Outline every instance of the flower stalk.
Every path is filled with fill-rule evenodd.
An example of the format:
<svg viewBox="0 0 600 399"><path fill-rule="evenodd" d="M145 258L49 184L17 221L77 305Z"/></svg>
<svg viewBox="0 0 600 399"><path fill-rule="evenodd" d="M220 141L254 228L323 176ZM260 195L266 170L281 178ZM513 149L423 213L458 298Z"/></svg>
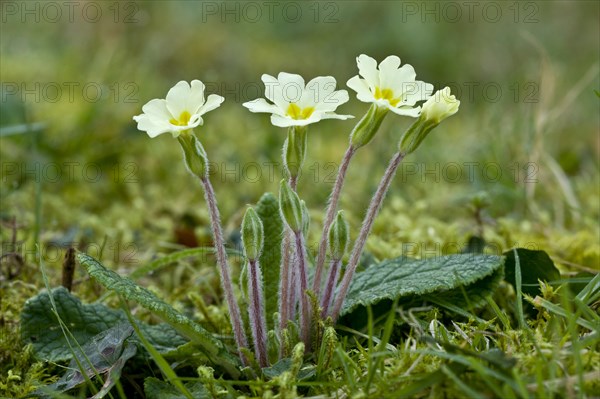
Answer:
<svg viewBox="0 0 600 399"><path fill-rule="evenodd" d="M295 291L299 289L300 309L300 323L301 337L307 348L310 347L310 305L308 296L306 292L308 288L308 275L306 259L306 252L303 234L303 231L307 224L304 208L296 192L292 190L289 184L283 179L280 184L280 191L279 198L281 215L286 224L293 234L295 247L295 261L290 264L297 266L293 269L288 271L288 276L292 277L288 284L289 294L288 298L295 297Z"/></svg>
<svg viewBox="0 0 600 399"><path fill-rule="evenodd" d="M330 267L328 272L328 276L326 280L324 292L321 301L321 309L322 307L321 315L322 319L326 319L329 313L329 310L332 305L334 299L334 295L339 277L341 267L342 263L341 259L331 259L330 263Z"/></svg>
<svg viewBox="0 0 600 399"><path fill-rule="evenodd" d="M306 258L306 252L303 234L302 231L295 231L295 246L298 262L297 280L300 297L300 322L301 338L305 345L307 350L310 351L310 324L311 320L310 313L310 304L307 292L308 286L308 276Z"/></svg>
<svg viewBox="0 0 600 399"><path fill-rule="evenodd" d="M398 151L393 156L387 168L371 201L365 217L358 237L354 245L351 256L334 302L334 305L330 315L335 323L339 315L344 301L367 239L375 219L381 207L383 201L398 167L406 154Z"/></svg>
<svg viewBox="0 0 600 399"><path fill-rule="evenodd" d="M372 104L367 112L354 128L350 135L350 143L343 157L332 191L326 212L317 258L315 275L313 281L313 289L318 296L320 294L322 273L326 259L326 255L328 239L328 231L333 221L349 165L357 150L371 141L379 129L383 120L388 112L387 108Z"/></svg>
<svg viewBox="0 0 600 399"><path fill-rule="evenodd" d="M284 237L281 249L281 260L279 288L279 330L282 331L287 328L287 324L290 319L290 291L291 279L290 274L291 274L289 258L290 241L289 240L290 235L288 229L286 228L284 233Z"/></svg>
<svg viewBox="0 0 600 399"><path fill-rule="evenodd" d="M267 355L267 330L264 303L264 294L262 280L262 275L258 260L248 260L248 294L250 303L249 310L249 317L254 345L256 359L262 368L269 366Z"/></svg>
<svg viewBox="0 0 600 399"><path fill-rule="evenodd" d="M281 313L280 328L282 330L287 327L287 322L294 319L298 295L297 291L299 286L298 275L295 269L289 266L295 262L290 262L290 259L295 259L295 247L291 245L294 239L294 233L290 229L286 229L285 235L282 245L282 257L280 273L285 276L285 282L282 282L282 291L280 291L281 300L280 305ZM284 165L288 178L288 184L294 192L297 188L297 184L306 155L308 134L307 136L307 126L290 126L288 129L288 135L283 146L283 155Z"/></svg>
<svg viewBox="0 0 600 399"><path fill-rule="evenodd" d="M375 219L381 207L383 201L399 165L405 156L415 151L429 133L442 121L458 111L460 103L450 92L450 88L446 87L429 98L422 106L422 112L418 119L411 125L401 138L397 151L392 158L381 180L374 196L371 201L358 237L354 245L348 265L332 310L330 315L335 322L338 318L344 301L350 286L351 281Z"/></svg>
<svg viewBox="0 0 600 399"><path fill-rule="evenodd" d="M332 224L328 232L331 261L328 277L326 283L324 292L321 303L322 310L321 314L322 318L326 318L333 299L336 285L338 280L343 257L346 251L349 237L348 225L343 216L343 212L339 211L335 220Z"/></svg>
<svg viewBox="0 0 600 399"><path fill-rule="evenodd" d="M333 221L347 172L350 162L356 152L356 148L350 145L347 149L343 157L341 164L339 168L326 211L326 215L323 224L323 229L319 245L314 278L313 281L313 289L317 296L320 294L322 274L326 258L326 254L328 241L328 236L327 232Z"/></svg>
<svg viewBox="0 0 600 399"><path fill-rule="evenodd" d="M268 367L267 346L267 328L265 315L263 282L261 270L259 264L259 259L263 248L264 238L264 229L261 221L254 209L250 207L247 210L242 223L242 228L241 232L244 249L244 253L248 261L247 289L248 293L249 305L248 311L256 358L261 368Z"/></svg>
<svg viewBox="0 0 600 399"><path fill-rule="evenodd" d="M211 183L207 176L200 179L204 189L206 201L209 209L209 213L214 239L217 261L219 268L221 284L227 303L230 316L230 320L239 354L243 364L247 366L247 360L243 353L242 349L248 348L248 341L243 327L241 314L239 306L234 294L234 289L230 275L220 218L220 214L218 208L215 194Z"/></svg>
<svg viewBox="0 0 600 399"><path fill-rule="evenodd" d="M230 316L230 320L235 340L242 363L246 366L247 360L243 353L242 349L248 348L248 341L244 329L240 309L234 293L233 283L231 279L224 241L219 212L215 193L209 178L209 165L206 153L200 142L191 130L188 130L183 132L177 137L183 151L184 162L188 171L194 176L199 179L204 190L205 198L209 210L209 214L214 240L215 251L219 269L220 279L223 292L224 292Z"/></svg>

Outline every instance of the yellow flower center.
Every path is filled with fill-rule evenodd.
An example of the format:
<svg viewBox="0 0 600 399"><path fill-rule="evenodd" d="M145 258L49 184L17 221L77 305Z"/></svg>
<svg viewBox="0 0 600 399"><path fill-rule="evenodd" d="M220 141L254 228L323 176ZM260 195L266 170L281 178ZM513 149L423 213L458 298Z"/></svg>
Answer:
<svg viewBox="0 0 600 399"><path fill-rule="evenodd" d="M178 119L173 118L169 121L172 125L181 126L187 126L189 123L191 116L191 114L187 111L183 111L180 115Z"/></svg>
<svg viewBox="0 0 600 399"><path fill-rule="evenodd" d="M307 119L312 115L314 111L314 107L307 107L303 109L300 108L297 104L293 103L291 103L288 107L286 113L287 115L296 120L302 120Z"/></svg>
<svg viewBox="0 0 600 399"><path fill-rule="evenodd" d="M384 89L382 90L378 87L375 88L375 93L374 95L375 99L383 99L387 100L390 104L391 106L395 107L401 100L401 98L394 98L394 94L392 90L388 89Z"/></svg>

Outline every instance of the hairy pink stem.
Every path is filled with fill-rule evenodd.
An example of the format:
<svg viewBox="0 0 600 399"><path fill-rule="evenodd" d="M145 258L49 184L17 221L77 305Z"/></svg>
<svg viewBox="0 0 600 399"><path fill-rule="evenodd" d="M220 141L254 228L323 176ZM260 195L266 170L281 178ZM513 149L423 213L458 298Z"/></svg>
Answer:
<svg viewBox="0 0 600 399"><path fill-rule="evenodd" d="M344 182L348 167L352 158L356 151L356 150L351 144L346 151L342 160L330 198L323 225L323 229L320 242L316 265L316 269L313 282L313 289L318 298L321 288L321 278L325 262L328 242L328 231L334 219L336 212L341 192Z"/></svg>
<svg viewBox="0 0 600 399"><path fill-rule="evenodd" d="M248 294L250 303L249 310L249 316L256 358L260 366L263 368L268 366L267 349L267 331L263 295L262 274L257 260L250 260L248 271Z"/></svg>
<svg viewBox="0 0 600 399"><path fill-rule="evenodd" d="M341 265L341 259L333 259L331 263L328 276L325 287L321 303L322 310L321 315L323 319L327 317L328 312L333 300L335 289L339 276L340 269Z"/></svg>
<svg viewBox="0 0 600 399"><path fill-rule="evenodd" d="M281 249L281 262L280 275L279 298L279 311L280 315L279 326L280 330L286 329L289 318L289 272L290 264L288 256L289 240L286 246L285 241L290 239L286 230L284 233L284 242Z"/></svg>
<svg viewBox="0 0 600 399"><path fill-rule="evenodd" d="M290 299L290 262L288 253L290 248L289 241L289 236L286 228L284 232L284 241L288 240L288 244L282 243L281 249L282 253L280 272L279 299L279 322L280 344L279 359L282 359L286 355L285 350L286 350L281 333L287 328L288 322L290 319L290 315L289 311L290 307L289 303Z"/></svg>
<svg viewBox="0 0 600 399"><path fill-rule="evenodd" d="M358 237L354 245L351 256L337 294L331 316L335 323L339 315L361 255L375 219L381 207L383 201L398 167L405 154L398 151L392 158L382 178L374 196L371 201L365 217Z"/></svg>
<svg viewBox="0 0 600 399"><path fill-rule="evenodd" d="M310 351L310 307L309 298L307 293L308 285L308 278L306 260L306 250L302 231L295 232L296 255L298 260L299 269L297 273L299 277L300 287L300 320L301 338L305 345L306 351Z"/></svg>
<svg viewBox="0 0 600 399"><path fill-rule="evenodd" d="M295 289L296 284L294 280L293 267L289 266L294 263L290 261L293 256L293 250L291 244L293 233L289 228L284 228L284 238L282 242L281 256L280 279L279 298L280 330L285 329L289 320L293 319L295 315L296 296ZM297 183L297 176L290 175L288 182L292 190L296 191Z"/></svg>
<svg viewBox="0 0 600 399"><path fill-rule="evenodd" d="M297 262L297 257L295 251L295 247L291 245L294 238L294 233L289 229L286 243L285 243L288 249L288 258L289 256L288 265L288 274L288 316L289 320L294 320L296 315L296 308L298 304L298 296L299 279L297 270L294 266ZM295 192L297 192L297 188L298 176L291 175L288 181L291 189Z"/></svg>
<svg viewBox="0 0 600 399"><path fill-rule="evenodd" d="M238 351L243 364L247 366L247 360L241 349L248 348L248 341L243 327L240 309L234 294L234 290L229 271L222 230L219 211L217 205L215 193L208 177L203 177L201 181L204 188L205 198L208 205L211 224L213 232L217 261L219 268L221 284L225 295L230 315L230 319Z"/></svg>
<svg viewBox="0 0 600 399"><path fill-rule="evenodd" d="M288 314L289 320L294 320L296 316L296 311L298 303L299 277L297 271L297 266L298 262L297 257L295 251L295 247L290 245L289 256L288 281L288 291L289 295L288 302Z"/></svg>

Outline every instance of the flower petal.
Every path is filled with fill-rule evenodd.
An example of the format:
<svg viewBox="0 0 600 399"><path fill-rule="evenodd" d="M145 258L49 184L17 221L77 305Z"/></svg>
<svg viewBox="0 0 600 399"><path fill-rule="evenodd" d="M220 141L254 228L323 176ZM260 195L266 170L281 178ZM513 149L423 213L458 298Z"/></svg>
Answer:
<svg viewBox="0 0 600 399"><path fill-rule="evenodd" d="M171 125L167 121L160 119L151 117L147 114L141 114L133 118L137 123L137 129L147 133L149 137L153 138L161 134L166 133L171 131Z"/></svg>
<svg viewBox="0 0 600 399"><path fill-rule="evenodd" d="M345 120L354 118L354 116L352 115L342 115L331 112L325 112L321 114L321 119L336 119Z"/></svg>
<svg viewBox="0 0 600 399"><path fill-rule="evenodd" d="M172 114L168 111L166 100L162 99L154 99L146 103L142 108L143 113L147 114L159 119L163 119L168 122L169 120L173 118Z"/></svg>
<svg viewBox="0 0 600 399"><path fill-rule="evenodd" d="M191 87L188 98L186 102L186 110L192 114L198 113L198 110L204 105L205 101L204 93L205 91L205 85L199 80L193 80L191 83Z"/></svg>
<svg viewBox="0 0 600 399"><path fill-rule="evenodd" d="M271 123L275 126L279 127L283 127L298 126L297 122L299 122L300 121L291 118L275 114L271 114Z"/></svg>
<svg viewBox="0 0 600 399"><path fill-rule="evenodd" d="M424 101L430 98L433 91L433 85L422 81L415 81L410 84L411 88L404 93L405 98L403 103L400 105L407 105L412 106L416 104L417 102ZM409 86L407 83L407 87Z"/></svg>
<svg viewBox="0 0 600 399"><path fill-rule="evenodd" d="M274 87L279 85L279 81L274 77L270 75L266 74L261 75L261 79L265 85L265 97L271 101L274 101L274 98L273 93Z"/></svg>
<svg viewBox="0 0 600 399"><path fill-rule="evenodd" d="M398 69L390 73L389 80L386 82L386 86L382 86L382 88L386 88L392 90L395 98L401 97L404 93L409 92L414 89L414 85L411 85L415 82L416 74L413 67L409 64L405 64Z"/></svg>
<svg viewBox="0 0 600 399"><path fill-rule="evenodd" d="M372 89L380 85L379 75L379 71L377 69L377 64L376 60L362 53L357 59L357 65L359 70L359 74L365 79L369 87Z"/></svg>
<svg viewBox="0 0 600 399"><path fill-rule="evenodd" d="M255 100L243 103L242 105L247 108L252 112L257 113L270 113L279 115L283 116L284 112L277 106L273 104L269 103L263 98L260 98Z"/></svg>
<svg viewBox="0 0 600 399"><path fill-rule="evenodd" d="M195 127L203 124L203 119L199 116L197 120L196 119L193 125L181 126L172 126L171 133L174 138L178 137L181 133L187 130L191 129Z"/></svg>
<svg viewBox="0 0 600 399"><path fill-rule="evenodd" d="M166 99L166 104L168 109L175 119L178 119L181 114L185 111L190 112L187 108L187 101L190 95L191 88L188 82L184 81L179 81L175 86L171 88L167 94Z"/></svg>
<svg viewBox="0 0 600 399"><path fill-rule="evenodd" d="M383 90L384 89L392 89L394 85L397 81L397 72L400 66L401 61L399 57L395 56L389 56L379 64L380 78L380 83L379 87Z"/></svg>
<svg viewBox="0 0 600 399"><path fill-rule="evenodd" d="M367 82L363 79L358 76L354 76L346 83L348 87L355 91L356 91L358 99L363 102L371 102L375 101L375 100Z"/></svg>
<svg viewBox="0 0 600 399"><path fill-rule="evenodd" d="M300 100L305 89L305 84L304 80L301 75L287 73L285 72L280 72L278 75L278 80L281 87L281 92L285 101L289 103L296 103Z"/></svg>
<svg viewBox="0 0 600 399"><path fill-rule="evenodd" d="M214 94L210 94L207 99L205 103L197 110L197 114L202 115L215 109L219 107L222 102L224 101L224 97Z"/></svg>
<svg viewBox="0 0 600 399"><path fill-rule="evenodd" d="M295 120L295 126L306 126L310 124L319 122L322 118L322 113L316 112L314 112L309 118L305 119Z"/></svg>
<svg viewBox="0 0 600 399"><path fill-rule="evenodd" d="M307 83L301 98L297 104L302 108L315 105L324 101L329 95L335 91L337 85L335 78L328 76L320 76L313 79Z"/></svg>
<svg viewBox="0 0 600 399"><path fill-rule="evenodd" d="M315 109L324 112L332 112L336 110L339 106L349 101L349 96L347 90L338 90L340 91L335 91L331 93L320 102L316 104Z"/></svg>
<svg viewBox="0 0 600 399"><path fill-rule="evenodd" d="M282 88L280 83L276 78L272 76L267 74L263 74L261 78L265 85L265 97L271 101L285 113L285 111L289 103L284 100L282 92Z"/></svg>
<svg viewBox="0 0 600 399"><path fill-rule="evenodd" d="M391 105L387 104L387 108L391 111L398 115L404 116L417 117L420 115L421 107L414 107L416 108L410 107L392 107Z"/></svg>
<svg viewBox="0 0 600 399"><path fill-rule="evenodd" d="M203 119L201 116L201 114L195 114L191 116L186 128L193 128L203 124Z"/></svg>

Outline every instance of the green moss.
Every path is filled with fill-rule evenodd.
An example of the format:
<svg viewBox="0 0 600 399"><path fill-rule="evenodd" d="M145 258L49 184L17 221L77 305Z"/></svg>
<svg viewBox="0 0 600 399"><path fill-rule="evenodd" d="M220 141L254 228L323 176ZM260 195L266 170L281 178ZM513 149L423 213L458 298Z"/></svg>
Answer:
<svg viewBox="0 0 600 399"><path fill-rule="evenodd" d="M51 382L57 379L54 367L37 360L29 346L24 347L20 339L19 324L20 312L25 301L39 290L33 285L25 284L19 281L15 281L0 287L0 313L1 317L0 330L0 396L13 397L21 397L34 391L37 387Z"/></svg>

